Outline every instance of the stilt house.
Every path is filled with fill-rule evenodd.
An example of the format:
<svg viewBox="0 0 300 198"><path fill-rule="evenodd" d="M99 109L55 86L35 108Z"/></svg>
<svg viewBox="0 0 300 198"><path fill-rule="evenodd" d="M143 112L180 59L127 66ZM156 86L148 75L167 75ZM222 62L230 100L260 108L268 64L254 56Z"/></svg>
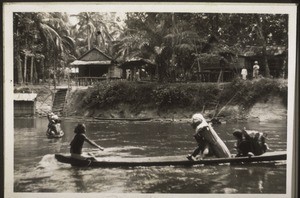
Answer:
<svg viewBox="0 0 300 198"><path fill-rule="evenodd" d="M96 48L94 48L84 53L81 57L74 61L70 63L71 68L78 71L75 78L78 85L89 85L97 81L109 79L117 79L121 78L121 69L117 67L117 63L111 57L107 55L103 52Z"/></svg>

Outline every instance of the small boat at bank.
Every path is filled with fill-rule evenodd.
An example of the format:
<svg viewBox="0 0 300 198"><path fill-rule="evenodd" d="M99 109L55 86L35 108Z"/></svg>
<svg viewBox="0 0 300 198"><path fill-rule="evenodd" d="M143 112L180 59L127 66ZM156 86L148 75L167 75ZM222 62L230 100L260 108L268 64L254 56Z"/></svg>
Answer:
<svg viewBox="0 0 300 198"><path fill-rule="evenodd" d="M55 138L60 138L64 136L64 133L62 129L61 128L60 122L52 124L49 124L46 132L46 136L50 139Z"/></svg>
<svg viewBox="0 0 300 198"><path fill-rule="evenodd" d="M153 119L151 118L108 118L94 117L94 119L105 121L149 121Z"/></svg>
<svg viewBox="0 0 300 198"><path fill-rule="evenodd" d="M286 160L287 156L286 151L280 151L276 152L271 152L263 154L259 156L245 157L221 158L206 158L201 160L193 161L186 160L186 156L172 156L158 157L136 158L129 158L111 159L100 158L95 161L89 160L80 160L72 158L69 155L55 154L55 158L60 162L70 164L73 166L84 167L125 167L148 166L182 166L205 165L216 165L229 163L230 164L240 164L259 163L274 162L279 161Z"/></svg>
<svg viewBox="0 0 300 198"><path fill-rule="evenodd" d="M57 134L49 132L46 132L47 138L51 139L54 138L60 138L64 136L64 132L62 130Z"/></svg>

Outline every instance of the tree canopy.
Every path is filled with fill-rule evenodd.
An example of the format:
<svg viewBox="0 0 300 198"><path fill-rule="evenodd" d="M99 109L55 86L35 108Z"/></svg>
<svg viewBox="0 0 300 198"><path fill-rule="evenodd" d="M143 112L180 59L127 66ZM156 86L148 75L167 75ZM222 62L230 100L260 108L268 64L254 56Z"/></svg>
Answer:
<svg viewBox="0 0 300 198"><path fill-rule="evenodd" d="M212 62L226 58L225 54L236 55L248 46L256 46L261 47L265 65L266 76L269 76L267 46L282 46L288 49L288 15L278 14L247 14L201 13L166 13L128 12L121 27L118 22L120 20L115 13L99 12L81 12L77 14L59 13L23 12L14 14L14 45L16 76L20 84L27 77L23 75L24 56L33 54L36 58L43 57L46 70L49 74L51 69L55 75L58 68L63 68L88 50L94 47L98 48L120 62L139 57L149 60L157 65L159 81L172 81L177 73L189 74L194 70L201 71L203 62ZM77 23L72 25L69 21L70 17L77 17Z"/></svg>

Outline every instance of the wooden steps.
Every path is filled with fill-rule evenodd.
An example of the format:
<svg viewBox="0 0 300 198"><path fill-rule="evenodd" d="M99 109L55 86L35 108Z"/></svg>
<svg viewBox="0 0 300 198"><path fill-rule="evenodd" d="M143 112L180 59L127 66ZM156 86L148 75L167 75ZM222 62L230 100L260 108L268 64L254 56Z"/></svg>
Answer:
<svg viewBox="0 0 300 198"><path fill-rule="evenodd" d="M57 91L55 92L52 108L52 112L58 115L59 116L63 115L63 113L66 97L68 89L66 88L60 88L62 89L57 89Z"/></svg>

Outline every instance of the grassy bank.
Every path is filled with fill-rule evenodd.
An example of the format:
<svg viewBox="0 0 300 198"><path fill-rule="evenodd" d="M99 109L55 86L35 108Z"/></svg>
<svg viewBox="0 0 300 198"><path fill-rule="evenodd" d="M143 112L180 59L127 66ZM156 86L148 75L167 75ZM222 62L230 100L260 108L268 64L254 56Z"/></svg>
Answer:
<svg viewBox="0 0 300 198"><path fill-rule="evenodd" d="M285 108L287 105L287 82L283 80L273 79L262 79L251 81L245 81L237 79L230 83L219 84L215 83L189 83L179 84L175 83L169 84L147 83L137 83L125 81L107 82L102 82L90 88L83 90L76 90L72 92L69 97L67 111L68 115L78 115L106 117L139 117L148 116L169 117L173 115L181 117L189 117L192 112L202 112L207 114L207 116L212 117L217 115L222 117L233 116L229 114L241 114L238 116L245 116L251 109L254 105L260 102L266 103L275 97L279 98L281 103ZM228 107L236 107L234 108L226 108Z"/></svg>

